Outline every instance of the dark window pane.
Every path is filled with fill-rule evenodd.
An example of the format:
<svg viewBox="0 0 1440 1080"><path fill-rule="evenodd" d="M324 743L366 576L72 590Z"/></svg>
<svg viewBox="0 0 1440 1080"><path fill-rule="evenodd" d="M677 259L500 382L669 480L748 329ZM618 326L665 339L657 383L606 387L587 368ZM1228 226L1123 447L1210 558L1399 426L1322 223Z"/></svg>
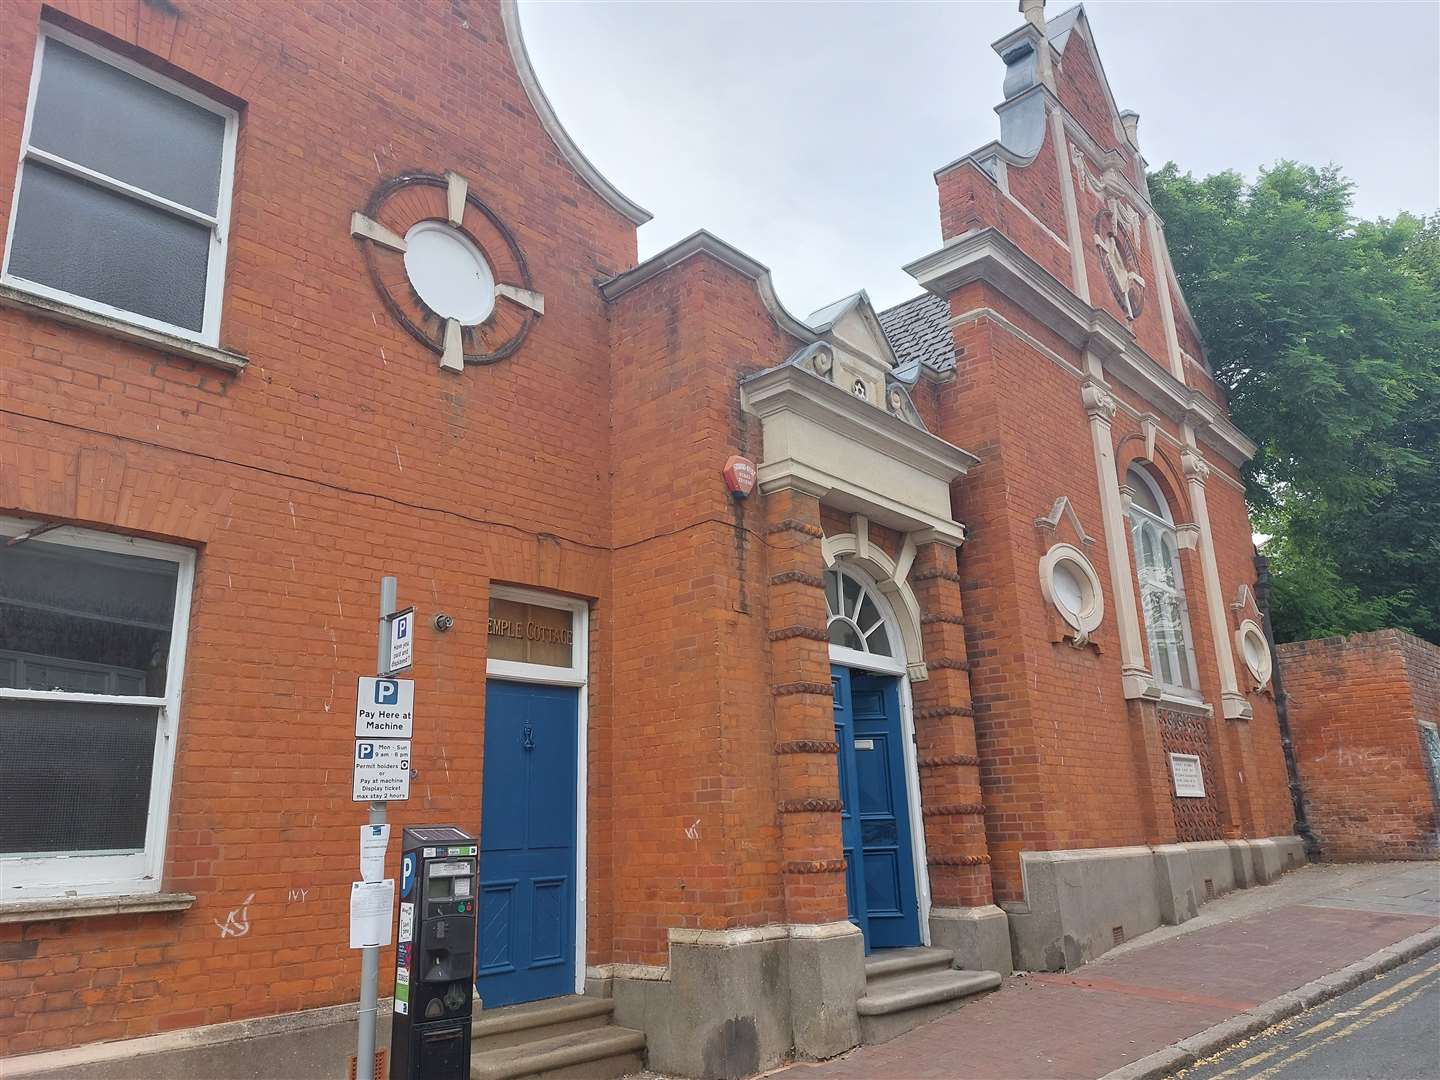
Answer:
<svg viewBox="0 0 1440 1080"><path fill-rule="evenodd" d="M197 332L202 330L211 230L31 161L24 165L9 265L10 272L19 277Z"/></svg>
<svg viewBox="0 0 1440 1080"><path fill-rule="evenodd" d="M100 552L32 540L13 546L0 546L0 685L16 688L131 695L164 696L178 569L175 563L119 553Z"/></svg>
<svg viewBox="0 0 1440 1080"><path fill-rule="evenodd" d="M225 121L222 117L52 39L47 39L30 134L31 145L205 213L214 214L217 208Z"/></svg>
<svg viewBox="0 0 1440 1080"><path fill-rule="evenodd" d="M140 851L144 846L158 714L155 708L78 703L0 700L0 790L5 791L5 812L0 815L0 854L81 851Z"/></svg>
<svg viewBox="0 0 1440 1080"><path fill-rule="evenodd" d="M863 652L864 644L858 632L851 623L843 619L835 619L829 623L828 630L829 643Z"/></svg>
<svg viewBox="0 0 1440 1080"><path fill-rule="evenodd" d="M870 652L878 655L889 656L893 655L886 629L883 624L875 628L866 640Z"/></svg>
<svg viewBox="0 0 1440 1080"><path fill-rule="evenodd" d="M841 614L839 595L839 574L833 570L828 570L824 576L824 583L827 606L827 614L831 616Z"/></svg>

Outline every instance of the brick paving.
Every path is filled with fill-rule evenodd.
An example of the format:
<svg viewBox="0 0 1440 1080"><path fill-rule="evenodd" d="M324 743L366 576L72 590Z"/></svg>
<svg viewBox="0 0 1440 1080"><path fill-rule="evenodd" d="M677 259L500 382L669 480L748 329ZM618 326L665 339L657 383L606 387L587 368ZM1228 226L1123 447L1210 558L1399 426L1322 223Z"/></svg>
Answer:
<svg viewBox="0 0 1440 1080"><path fill-rule="evenodd" d="M1432 916L1298 905L1269 911L1132 950L1072 972L1011 977L1001 989L944 1018L882 1045L861 1048L829 1063L793 1065L786 1080L914 1080L1095 1078L1437 924Z"/></svg>

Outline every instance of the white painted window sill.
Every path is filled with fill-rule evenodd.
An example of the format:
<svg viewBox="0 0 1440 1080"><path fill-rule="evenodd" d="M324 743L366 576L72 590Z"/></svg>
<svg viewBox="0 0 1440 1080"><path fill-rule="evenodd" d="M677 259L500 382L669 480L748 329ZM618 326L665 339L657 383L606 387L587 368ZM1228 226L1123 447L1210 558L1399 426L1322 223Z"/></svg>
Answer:
<svg viewBox="0 0 1440 1080"><path fill-rule="evenodd" d="M0 923L21 923L129 914L188 910L197 900L193 894L180 892L105 896L50 897L0 902Z"/></svg>
<svg viewBox="0 0 1440 1080"><path fill-rule="evenodd" d="M243 371L249 361L246 356L232 350L206 345L178 336L132 324L26 291L13 285L0 284L0 305L6 306L144 346L231 372Z"/></svg>

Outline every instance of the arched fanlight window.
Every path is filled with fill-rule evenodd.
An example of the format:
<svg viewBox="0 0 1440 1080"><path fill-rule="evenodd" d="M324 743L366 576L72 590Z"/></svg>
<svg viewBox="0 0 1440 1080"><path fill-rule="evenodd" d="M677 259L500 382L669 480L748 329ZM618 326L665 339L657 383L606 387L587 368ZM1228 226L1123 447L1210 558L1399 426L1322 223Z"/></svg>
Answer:
<svg viewBox="0 0 1440 1080"><path fill-rule="evenodd" d="M1159 682L1169 688L1193 693L1199 688L1175 526L1167 501L1155 481L1141 466L1131 466L1125 479L1132 492L1130 518L1132 543L1137 566L1143 614L1153 673Z"/></svg>
<svg viewBox="0 0 1440 1080"><path fill-rule="evenodd" d="M847 570L833 567L824 576L829 641L832 645L885 657L895 657L894 645L885 617L884 599L876 595L873 585Z"/></svg>

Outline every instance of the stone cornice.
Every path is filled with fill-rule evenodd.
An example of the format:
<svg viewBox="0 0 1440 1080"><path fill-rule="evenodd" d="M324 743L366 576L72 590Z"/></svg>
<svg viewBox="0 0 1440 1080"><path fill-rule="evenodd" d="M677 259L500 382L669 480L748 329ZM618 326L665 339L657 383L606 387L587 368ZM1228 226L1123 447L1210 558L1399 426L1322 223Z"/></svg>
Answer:
<svg viewBox="0 0 1440 1080"><path fill-rule="evenodd" d="M842 389L796 365L786 365L765 371L742 381L742 402L746 410L762 418L785 409L811 418L859 443L873 448L896 460L950 483L980 461L978 457L879 408L864 403Z"/></svg>
<svg viewBox="0 0 1440 1080"><path fill-rule="evenodd" d="M604 300L612 302L626 293L694 256L708 255L753 281L762 303L781 330L802 342L811 343L820 340L820 335L784 307L773 289L769 268L702 228L630 269L600 283L599 290Z"/></svg>
<svg viewBox="0 0 1440 1080"><path fill-rule="evenodd" d="M944 247L904 267L925 289L942 297L977 280L993 286L1073 346L1097 357L1113 380L1135 392L1158 413L1177 423L1191 423L1200 439L1213 447L1227 460L1238 467L1255 454L1257 448L1210 399L1179 380L1140 348L1131 332L1110 313L1085 303L1058 279L996 229L988 226L952 239Z"/></svg>

